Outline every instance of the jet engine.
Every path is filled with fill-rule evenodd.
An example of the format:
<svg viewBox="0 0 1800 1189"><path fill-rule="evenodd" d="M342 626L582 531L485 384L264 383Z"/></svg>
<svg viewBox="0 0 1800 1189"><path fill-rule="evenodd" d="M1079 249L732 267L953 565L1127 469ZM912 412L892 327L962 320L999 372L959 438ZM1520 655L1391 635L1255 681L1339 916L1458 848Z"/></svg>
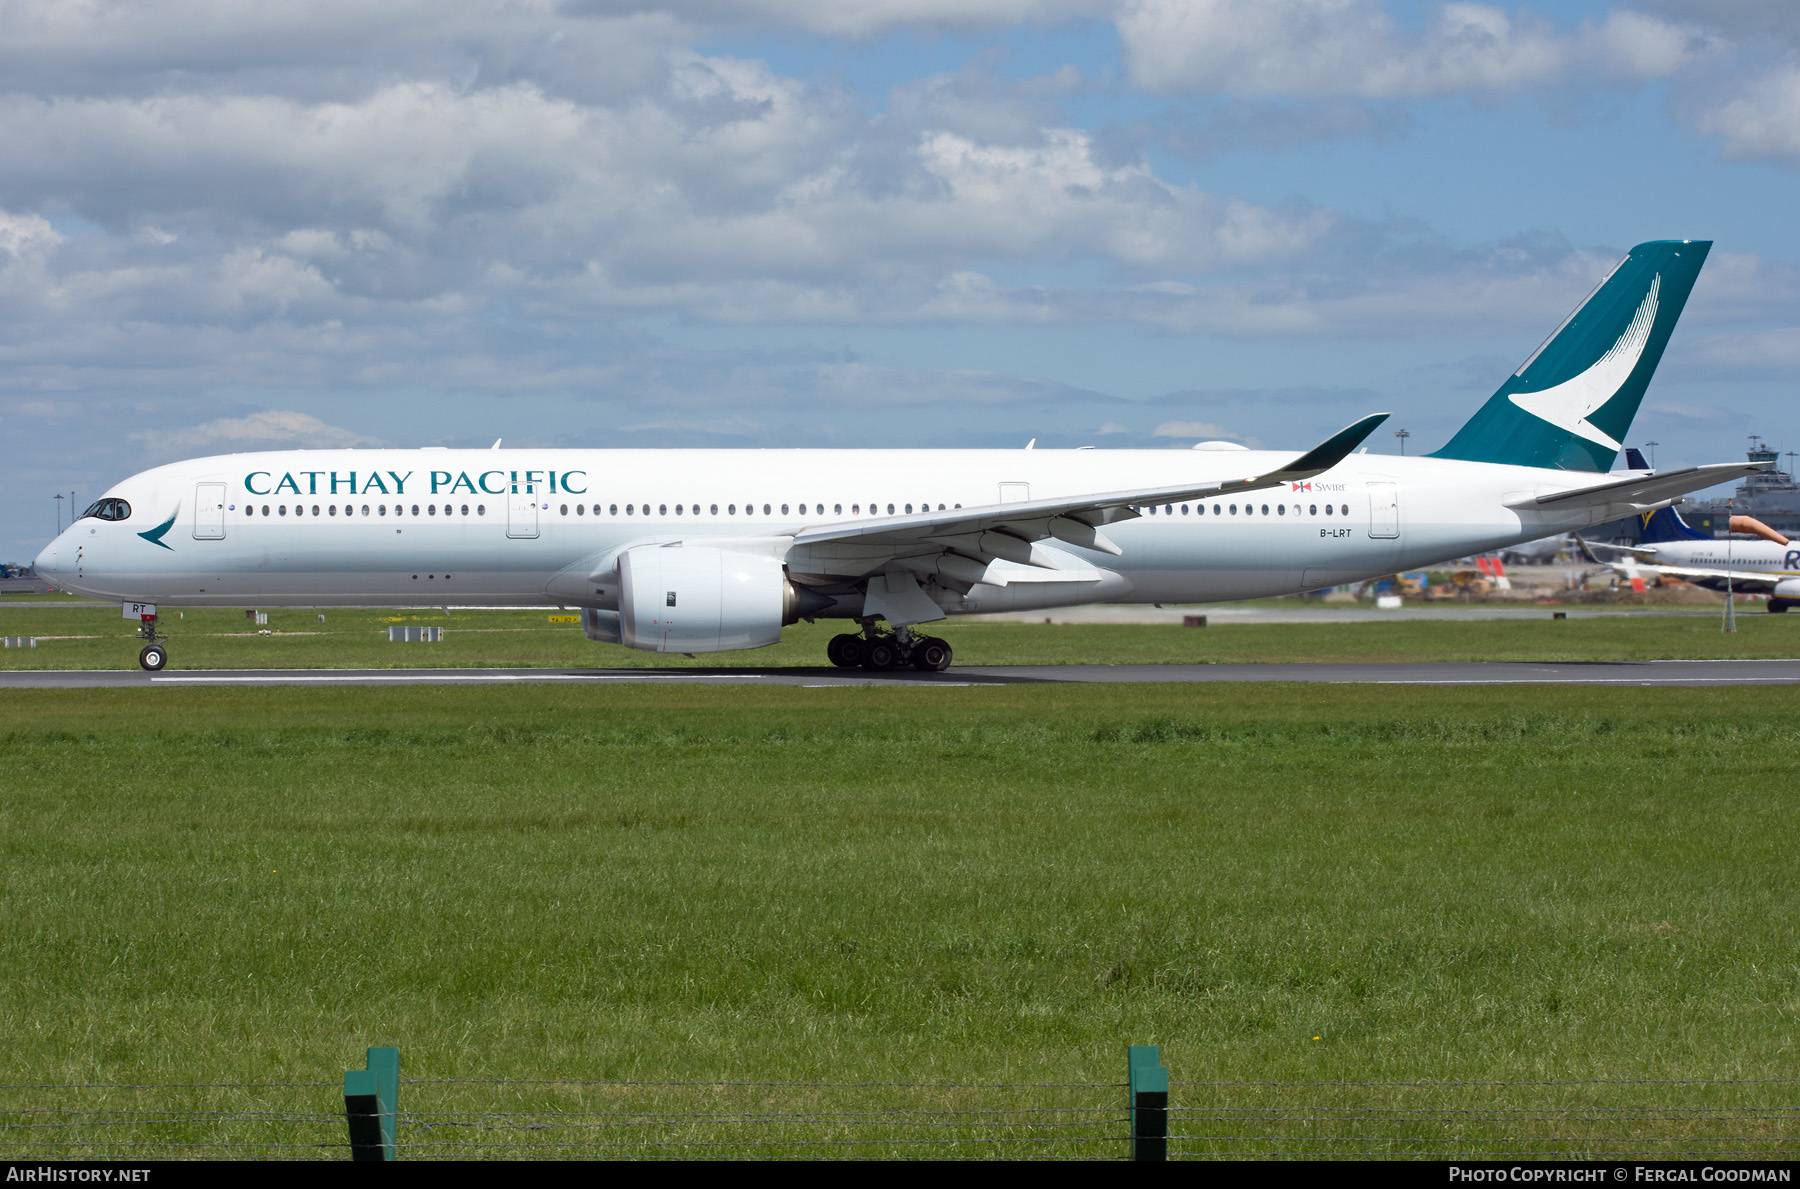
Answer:
<svg viewBox="0 0 1800 1189"><path fill-rule="evenodd" d="M716 548L676 544L666 546L646 545L627 550L619 557L619 641L627 646L644 651L691 653L757 648L778 642L783 625L797 622L806 593L794 589L777 558Z"/></svg>

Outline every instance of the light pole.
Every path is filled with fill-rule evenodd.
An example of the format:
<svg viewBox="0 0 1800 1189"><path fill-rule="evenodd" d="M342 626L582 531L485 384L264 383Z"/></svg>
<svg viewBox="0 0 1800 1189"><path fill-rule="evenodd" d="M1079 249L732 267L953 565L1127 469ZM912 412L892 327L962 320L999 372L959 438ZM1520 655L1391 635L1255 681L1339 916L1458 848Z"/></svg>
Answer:
<svg viewBox="0 0 1800 1189"><path fill-rule="evenodd" d="M55 495L56 505L57 527L57 533L59 536L62 530L61 515L63 504L63 496L60 492Z"/></svg>
<svg viewBox="0 0 1800 1189"><path fill-rule="evenodd" d="M1650 459L1651 469L1655 470L1655 457L1654 453L1655 447L1660 444L1654 440L1646 441L1645 446L1650 450Z"/></svg>
<svg viewBox="0 0 1800 1189"><path fill-rule="evenodd" d="M1410 431L1403 428L1394 432L1395 437L1400 440L1401 451L1403 456L1406 454L1406 440L1411 436Z"/></svg>

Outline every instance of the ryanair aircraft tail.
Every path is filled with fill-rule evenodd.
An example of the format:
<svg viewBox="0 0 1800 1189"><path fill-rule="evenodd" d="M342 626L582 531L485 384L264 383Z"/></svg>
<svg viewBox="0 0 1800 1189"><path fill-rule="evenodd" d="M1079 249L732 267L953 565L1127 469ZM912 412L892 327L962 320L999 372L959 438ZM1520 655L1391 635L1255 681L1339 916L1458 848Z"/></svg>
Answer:
<svg viewBox="0 0 1800 1189"><path fill-rule="evenodd" d="M1653 241L1637 246L1434 457L1594 472L1609 471L1711 245L1711 241Z"/></svg>
<svg viewBox="0 0 1800 1189"><path fill-rule="evenodd" d="M1640 543L1653 544L1673 541L1694 540L1713 540L1712 536L1688 526L1671 506L1640 514Z"/></svg>

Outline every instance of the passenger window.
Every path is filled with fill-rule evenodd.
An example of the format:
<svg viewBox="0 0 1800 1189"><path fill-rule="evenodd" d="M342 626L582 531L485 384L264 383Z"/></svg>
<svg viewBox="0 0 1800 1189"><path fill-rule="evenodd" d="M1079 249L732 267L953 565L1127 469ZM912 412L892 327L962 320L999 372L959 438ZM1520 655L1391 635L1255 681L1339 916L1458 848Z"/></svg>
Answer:
<svg viewBox="0 0 1800 1189"><path fill-rule="evenodd" d="M285 517L287 514L287 509L285 505L280 505L278 508L278 515Z"/></svg>
<svg viewBox="0 0 1800 1189"><path fill-rule="evenodd" d="M1277 514L1280 515L1285 516L1285 504L1278 504L1276 507Z"/></svg>
<svg viewBox="0 0 1800 1189"><path fill-rule="evenodd" d="M1325 516L1331 516L1334 510L1332 505L1327 504L1325 507Z"/></svg>
<svg viewBox="0 0 1800 1189"><path fill-rule="evenodd" d="M789 514L789 505L783 504L781 507L781 514L785 516Z"/></svg>
<svg viewBox="0 0 1800 1189"><path fill-rule="evenodd" d="M658 505L658 515L665 516L668 514L667 504Z"/></svg>
<svg viewBox="0 0 1800 1189"><path fill-rule="evenodd" d="M719 511L717 503L715 503L710 505L710 509L709 514L713 516L717 516Z"/></svg>
<svg viewBox="0 0 1800 1189"><path fill-rule="evenodd" d="M627 515L629 516L634 514L634 505L628 503L625 510Z"/></svg>
<svg viewBox="0 0 1800 1189"><path fill-rule="evenodd" d="M1189 507L1186 503L1180 506L1181 515L1189 515Z"/></svg>
<svg viewBox="0 0 1800 1189"><path fill-rule="evenodd" d="M840 502L839 504L834 504L834 514L841 515L842 513L842 506Z"/></svg>
<svg viewBox="0 0 1800 1189"><path fill-rule="evenodd" d="M328 509L328 514L334 517L337 515L337 505L330 505Z"/></svg>
<svg viewBox="0 0 1800 1189"><path fill-rule="evenodd" d="M860 515L860 504L852 504L852 515Z"/></svg>
<svg viewBox="0 0 1800 1189"><path fill-rule="evenodd" d="M466 517L469 513L469 505L461 505L460 514Z"/></svg>
<svg viewBox="0 0 1800 1189"><path fill-rule="evenodd" d="M485 505L477 505L476 510L476 514L479 516L485 516Z"/></svg>
<svg viewBox="0 0 1800 1189"><path fill-rule="evenodd" d="M1348 505L1342 505L1340 510L1342 515L1349 515L1349 510Z"/></svg>
<svg viewBox="0 0 1800 1189"><path fill-rule="evenodd" d="M1309 515L1316 516L1318 513L1318 509L1316 505L1311 505L1309 508Z"/></svg>
<svg viewBox="0 0 1800 1189"><path fill-rule="evenodd" d="M683 514L684 508L683 504L677 504L675 510L676 515L679 516Z"/></svg>
<svg viewBox="0 0 1800 1189"><path fill-rule="evenodd" d="M1229 506L1230 514L1237 515L1237 505L1234 503Z"/></svg>
<svg viewBox="0 0 1800 1189"><path fill-rule="evenodd" d="M763 515L771 515L771 506L765 503L763 506Z"/></svg>
<svg viewBox="0 0 1800 1189"><path fill-rule="evenodd" d="M913 505L909 503L904 505L904 510L906 514L911 514L913 510Z"/></svg>
<svg viewBox="0 0 1800 1189"><path fill-rule="evenodd" d="M729 504L727 507L727 511L729 515L736 515L736 504Z"/></svg>
<svg viewBox="0 0 1800 1189"><path fill-rule="evenodd" d="M1261 514L1265 516L1269 514L1269 505L1261 505Z"/></svg>
<svg viewBox="0 0 1800 1189"><path fill-rule="evenodd" d="M895 505L890 502L887 506L887 514L892 515L895 513Z"/></svg>
<svg viewBox="0 0 1800 1189"><path fill-rule="evenodd" d="M435 504L427 506L427 511L429 515L434 516L437 514L437 508Z"/></svg>
<svg viewBox="0 0 1800 1189"><path fill-rule="evenodd" d="M312 505L312 515L316 517L320 515L320 506L316 505Z"/></svg>
<svg viewBox="0 0 1800 1189"><path fill-rule="evenodd" d="M618 507L615 503L609 506L609 514L616 516L618 513Z"/></svg>

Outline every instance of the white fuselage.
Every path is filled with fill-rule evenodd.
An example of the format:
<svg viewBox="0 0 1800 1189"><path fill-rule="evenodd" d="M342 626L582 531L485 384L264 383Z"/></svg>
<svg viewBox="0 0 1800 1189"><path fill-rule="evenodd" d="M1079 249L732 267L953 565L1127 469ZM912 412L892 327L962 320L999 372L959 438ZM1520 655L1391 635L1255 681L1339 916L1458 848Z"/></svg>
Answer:
<svg viewBox="0 0 1800 1189"><path fill-rule="evenodd" d="M767 554L801 529L911 512L1236 479L1280 466L1291 454L1231 450L547 450L410 450L297 451L219 456L160 466L127 479L106 493L131 505L125 521L84 517L60 535L38 558L39 571L63 588L94 597L180 606L347 606L605 605L579 583L558 582L558 574L631 543L703 540L729 548L734 537ZM1242 495L1166 505L1106 528L1120 557L1049 541L1077 569L1100 570L1106 581L978 583L946 611L953 614L1096 601L1212 601L1274 595L1352 581L1598 523L1622 510L1591 506L1555 514L1506 506L1594 482L1600 476L1440 459L1355 455L1311 481Z"/></svg>
<svg viewBox="0 0 1800 1189"><path fill-rule="evenodd" d="M1652 551L1645 551L1650 565L1689 570L1718 570L1717 577L1683 575L1689 581L1699 585L1723 590L1727 586L1726 573L1736 575L1753 574L1766 577L1778 583L1785 579L1800 579L1800 542L1781 544L1765 539L1734 538L1728 539L1663 541L1655 543Z"/></svg>

